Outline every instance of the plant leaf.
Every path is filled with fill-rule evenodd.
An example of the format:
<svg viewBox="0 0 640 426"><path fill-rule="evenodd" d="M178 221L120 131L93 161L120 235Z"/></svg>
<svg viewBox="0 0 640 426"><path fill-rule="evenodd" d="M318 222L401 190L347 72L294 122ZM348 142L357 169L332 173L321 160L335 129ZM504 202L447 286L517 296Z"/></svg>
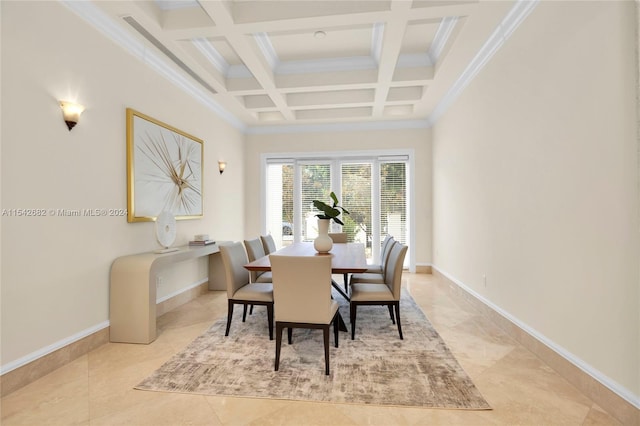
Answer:
<svg viewBox="0 0 640 426"><path fill-rule="evenodd" d="M338 201L337 197L334 192L331 192L330 195L333 201L333 207L336 207L338 203Z"/></svg>

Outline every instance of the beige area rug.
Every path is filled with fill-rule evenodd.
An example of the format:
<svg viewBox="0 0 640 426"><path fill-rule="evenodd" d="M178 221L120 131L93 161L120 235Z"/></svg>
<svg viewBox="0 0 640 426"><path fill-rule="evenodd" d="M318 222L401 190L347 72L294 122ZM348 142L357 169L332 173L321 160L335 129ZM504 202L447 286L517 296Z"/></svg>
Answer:
<svg viewBox="0 0 640 426"><path fill-rule="evenodd" d="M396 325L392 324L387 308L382 306L362 306L358 308L356 339L352 341L349 333L340 332L339 348L333 347L333 331L331 335L330 376L324 375L324 356L321 330L294 329L293 344L287 345L286 330L283 334L280 371L274 372L275 340L269 341L266 323L266 308L257 306L246 322L242 322L242 307L236 307L229 337L224 337L226 317L217 321L205 332L151 375L134 388L141 390L261 398L437 408L486 410L491 408L452 354L426 317L408 293L403 292L401 303L401 316L404 340L399 339ZM340 302L340 312L349 328L349 305L344 299L336 294L334 298Z"/></svg>

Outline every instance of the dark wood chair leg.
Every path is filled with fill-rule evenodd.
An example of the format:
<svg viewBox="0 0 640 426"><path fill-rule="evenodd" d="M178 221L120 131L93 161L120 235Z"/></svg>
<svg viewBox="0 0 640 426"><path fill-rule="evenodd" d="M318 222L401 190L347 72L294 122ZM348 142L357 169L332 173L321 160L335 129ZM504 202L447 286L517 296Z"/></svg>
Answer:
<svg viewBox="0 0 640 426"><path fill-rule="evenodd" d="M244 303L243 308L243 313L242 322L245 322L246 320L247 309L248 307L247 303Z"/></svg>
<svg viewBox="0 0 640 426"><path fill-rule="evenodd" d="M232 301L230 300L228 300L228 315L226 329L225 336L228 336L229 334L231 322L233 314L234 305Z"/></svg>
<svg viewBox="0 0 640 426"><path fill-rule="evenodd" d="M349 291L349 280L348 273L344 273L344 283L345 291L348 295Z"/></svg>
<svg viewBox="0 0 640 426"><path fill-rule="evenodd" d="M273 315L274 305L271 303L266 305L267 307L268 326L269 332L269 339L273 341Z"/></svg>
<svg viewBox="0 0 640 426"><path fill-rule="evenodd" d="M392 321L393 324L395 324L394 314L393 312L393 308L391 304L388 304L387 306L389 311L390 317Z"/></svg>
<svg viewBox="0 0 640 426"><path fill-rule="evenodd" d="M279 371L279 365L281 348L282 338L282 332L283 328L281 324L280 323L276 323L276 344L275 365L275 371Z"/></svg>
<svg viewBox="0 0 640 426"><path fill-rule="evenodd" d="M323 329L324 344L325 360L325 375L329 375L330 374L330 370L329 363L330 363L329 356L329 325L327 324Z"/></svg>
<svg viewBox="0 0 640 426"><path fill-rule="evenodd" d="M403 336L400 317L400 312L399 301L394 302L394 303L398 328L400 339L403 340Z"/></svg>
<svg viewBox="0 0 640 426"><path fill-rule="evenodd" d="M351 332L351 339L354 340L355 332L356 314L357 306L353 301L350 305L350 312Z"/></svg>
<svg viewBox="0 0 640 426"><path fill-rule="evenodd" d="M249 315L252 315L253 313L254 305L252 304L251 303L250 308Z"/></svg>
<svg viewBox="0 0 640 426"><path fill-rule="evenodd" d="M334 344L337 349L339 346L339 323L342 318L339 312L337 312L336 315L333 320L334 336Z"/></svg>
<svg viewBox="0 0 640 426"><path fill-rule="evenodd" d="M288 344L292 344L292 332L293 328L291 327L290 327L287 329L288 333L287 331L288 340Z"/></svg>

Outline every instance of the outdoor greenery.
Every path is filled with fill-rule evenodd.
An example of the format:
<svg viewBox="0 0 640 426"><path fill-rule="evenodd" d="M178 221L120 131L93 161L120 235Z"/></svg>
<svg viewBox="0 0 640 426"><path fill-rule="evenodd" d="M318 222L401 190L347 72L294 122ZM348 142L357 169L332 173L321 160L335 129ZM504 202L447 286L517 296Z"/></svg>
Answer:
<svg viewBox="0 0 640 426"><path fill-rule="evenodd" d="M372 169L370 163L344 163L342 167L342 173L341 204L348 209L349 214L342 216L342 232L346 232L348 236L348 241L353 241L359 233L365 235L367 246L371 248L371 240L373 231L371 180L378 177L372 177ZM398 163L380 163L380 208L381 212L380 223L382 235L388 231L387 217L391 213L402 213L401 222L406 222L406 190L405 186L406 164L402 162ZM302 205L302 217L313 212L314 200L331 200L331 169L329 164L302 165L301 174L301 181L303 190ZM282 165L282 221L288 223L294 223L294 165Z"/></svg>

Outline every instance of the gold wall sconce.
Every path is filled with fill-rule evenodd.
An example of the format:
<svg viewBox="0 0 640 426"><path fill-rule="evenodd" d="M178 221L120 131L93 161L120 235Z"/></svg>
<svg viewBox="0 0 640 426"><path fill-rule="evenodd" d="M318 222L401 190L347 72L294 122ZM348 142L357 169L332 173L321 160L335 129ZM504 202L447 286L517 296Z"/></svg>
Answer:
<svg viewBox="0 0 640 426"><path fill-rule="evenodd" d="M219 173L222 174L225 170L227 163L224 161L218 161L219 167Z"/></svg>
<svg viewBox="0 0 640 426"><path fill-rule="evenodd" d="M81 113L84 111L85 107L81 105L72 102L66 101L60 101L60 105L62 109L63 113L64 120L69 130L69 131L78 123Z"/></svg>

